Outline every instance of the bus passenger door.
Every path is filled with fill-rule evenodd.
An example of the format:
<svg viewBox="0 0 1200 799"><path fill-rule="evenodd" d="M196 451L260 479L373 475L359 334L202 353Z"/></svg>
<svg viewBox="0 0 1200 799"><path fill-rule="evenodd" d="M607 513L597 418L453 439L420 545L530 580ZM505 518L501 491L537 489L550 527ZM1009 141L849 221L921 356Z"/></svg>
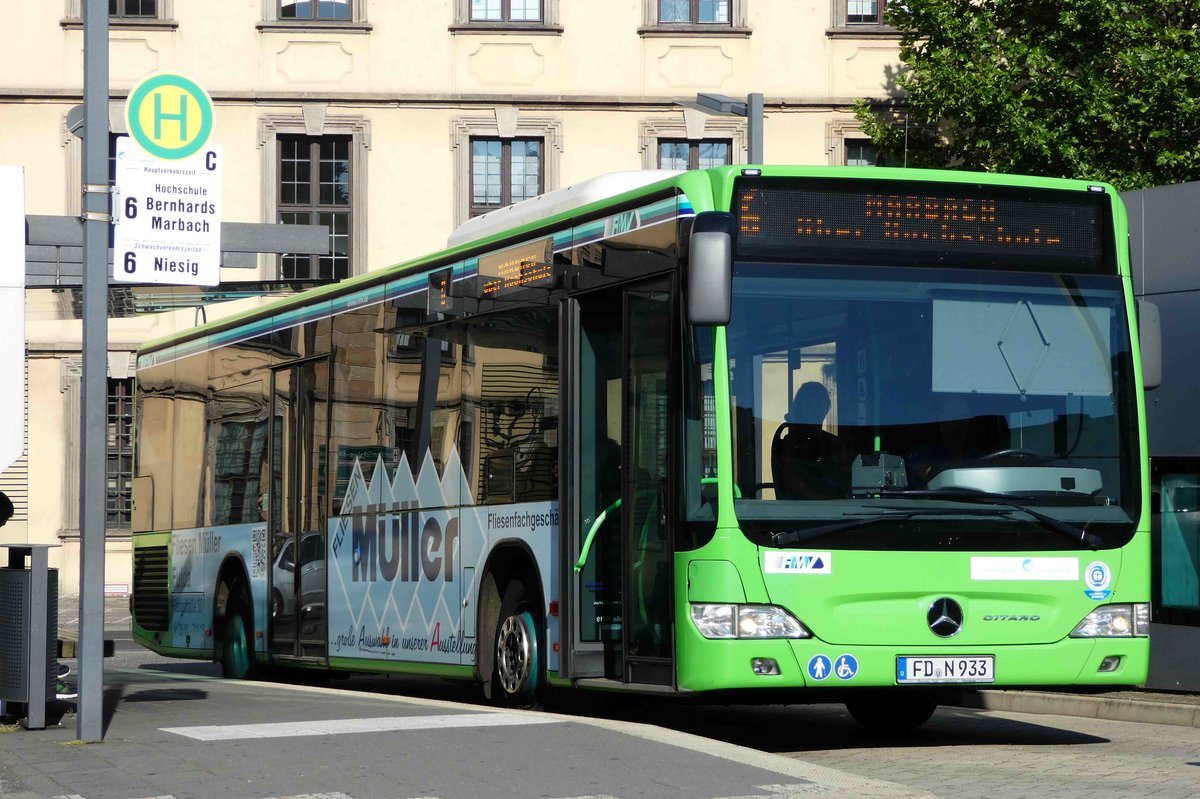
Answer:
<svg viewBox="0 0 1200 799"><path fill-rule="evenodd" d="M569 553L571 647L567 668L572 678L600 677L630 683L670 685L673 681L672 577L673 557L668 529L671 506L667 500L668 448L670 325L670 280L657 280L589 293L569 303L566 328L570 364L566 387L572 396L568 454L573 458L567 500L565 551Z"/></svg>
<svg viewBox="0 0 1200 799"><path fill-rule="evenodd" d="M268 516L272 563L271 571L269 652L279 657L322 658L326 656L326 499L323 487L326 475L328 413L326 386L320 385L328 376L327 359L318 359L282 367L273 371L271 422L272 428L271 479Z"/></svg>

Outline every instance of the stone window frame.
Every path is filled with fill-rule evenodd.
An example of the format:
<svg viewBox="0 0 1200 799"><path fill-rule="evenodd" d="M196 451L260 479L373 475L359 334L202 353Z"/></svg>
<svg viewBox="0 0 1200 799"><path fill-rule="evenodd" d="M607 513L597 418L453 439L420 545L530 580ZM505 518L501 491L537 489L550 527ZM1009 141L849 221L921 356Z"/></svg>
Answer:
<svg viewBox="0 0 1200 799"><path fill-rule="evenodd" d="M80 537L80 507L81 449L80 430L78 425L67 424L64 430L63 485L61 515L62 524L58 534L59 539L65 541L78 541ZM79 355L60 359L60 389L64 403L64 420L81 419L82 405L82 359ZM106 382L115 379L125 380L134 378L136 366L136 353L131 351L109 351L107 355ZM126 528L108 528L106 523L105 540L131 540L131 530ZM105 491L107 507L107 485Z"/></svg>
<svg viewBox="0 0 1200 799"><path fill-rule="evenodd" d="M109 28L125 30L176 30L179 26L174 14L175 0L158 0L155 17L139 18L109 17ZM65 0L64 17L60 24L65 29L81 29L83 25L82 14L85 0Z"/></svg>
<svg viewBox="0 0 1200 799"><path fill-rule="evenodd" d="M453 221L455 229L470 218L471 152L470 140L475 137L509 139L520 138L540 138L543 142L543 193L559 188L561 176L561 159L563 148L562 121L556 117L522 115L517 108L496 108L492 116L465 116L452 119L450 145L454 163Z"/></svg>
<svg viewBox="0 0 1200 799"><path fill-rule="evenodd" d="M453 0L453 21L449 28L452 34L469 33L488 33L543 34L558 35L564 31L560 21L559 0L542 0L542 20L534 22L471 20L471 0Z"/></svg>
<svg viewBox="0 0 1200 799"><path fill-rule="evenodd" d="M658 20L659 0L642 0L642 24L637 33L643 38L656 37L704 36L711 37L748 37L752 32L748 24L748 8L749 0L730 0L730 23L697 23L693 24L661 23Z"/></svg>
<svg viewBox="0 0 1200 799"><path fill-rule="evenodd" d="M482 215L522 200L514 201L511 197L514 166L513 144L517 142L536 142L540 145L537 161L538 190L534 196L545 193L544 183L545 167L545 140L541 137L511 137L471 136L468 143L470 149L468 157L469 161L468 179L469 213L471 217ZM475 157L474 144L480 142L497 142L501 145L500 166L500 204L475 204Z"/></svg>
<svg viewBox="0 0 1200 799"><path fill-rule="evenodd" d="M830 26L826 33L828 38L861 38L866 37L899 38L901 34L893 27L883 22L871 23L851 23L847 21L848 7L848 0L833 0L831 7L831 15ZM888 0L877 0L884 4L884 10Z"/></svg>
<svg viewBox="0 0 1200 799"><path fill-rule="evenodd" d="M847 151L846 144L847 140L862 139L869 138L863 133L861 124L857 119L849 118L831 120L826 125L826 151L829 165L836 166L847 166Z"/></svg>
<svg viewBox="0 0 1200 799"><path fill-rule="evenodd" d="M258 147L260 151L260 190L262 219L268 223L275 223L278 213L278 170L277 137L282 134L295 134L309 136L342 135L351 138L350 156L353 172L351 178L351 218L349 278L367 272L368 166L368 154L371 147L371 126L369 120L360 116L329 115L327 103L306 104L298 114L263 114L258 121ZM260 253L259 258L260 272L270 280L279 279L280 256Z"/></svg>
<svg viewBox="0 0 1200 799"><path fill-rule="evenodd" d="M658 141L662 139L697 141L712 140L727 140L731 142L731 164L748 164L747 121L742 117L715 116L685 107L681 112L668 115L659 115L642 119L639 123L639 134L638 148L641 155L641 169L658 170Z"/></svg>
<svg viewBox="0 0 1200 799"><path fill-rule="evenodd" d="M255 25L258 31L296 33L310 32L327 34L331 32L354 33L368 33L374 28L367 20L368 0L350 0L351 10L351 20L311 19L284 19L279 16L279 0L262 0L262 19Z"/></svg>

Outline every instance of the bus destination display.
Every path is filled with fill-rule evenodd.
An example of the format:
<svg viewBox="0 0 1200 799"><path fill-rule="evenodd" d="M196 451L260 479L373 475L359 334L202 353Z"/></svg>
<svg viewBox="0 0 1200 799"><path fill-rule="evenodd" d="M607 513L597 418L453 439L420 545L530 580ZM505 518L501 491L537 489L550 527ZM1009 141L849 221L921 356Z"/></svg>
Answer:
<svg viewBox="0 0 1200 799"><path fill-rule="evenodd" d="M738 257L836 263L867 262L889 265L990 267L1046 271L1115 272L1111 251L1104 243L1111 226L1108 196L1102 193L925 182L900 186L885 180L743 179L736 185L734 210L739 222Z"/></svg>
<svg viewBox="0 0 1200 799"><path fill-rule="evenodd" d="M551 288L554 284L554 272L552 247L553 239L548 237L532 242L526 242L504 250L480 256L478 264L478 292L481 299L493 298L517 289L528 288Z"/></svg>

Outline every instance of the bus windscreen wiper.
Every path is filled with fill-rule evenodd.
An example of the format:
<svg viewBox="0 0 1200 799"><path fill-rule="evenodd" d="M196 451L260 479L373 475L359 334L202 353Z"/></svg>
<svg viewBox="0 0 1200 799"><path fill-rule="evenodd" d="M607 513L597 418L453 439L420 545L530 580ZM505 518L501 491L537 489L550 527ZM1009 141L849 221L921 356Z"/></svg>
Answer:
<svg viewBox="0 0 1200 799"><path fill-rule="evenodd" d="M1098 536L1074 525L1040 512L1018 502L1011 495L969 489L953 488L944 489L901 489L881 492L880 496L891 497L912 497L959 500L972 502L981 501L1003 505L1032 517L1046 529L1061 535L1075 542L1082 543L1094 550L1100 548L1102 541Z"/></svg>
<svg viewBox="0 0 1200 799"><path fill-rule="evenodd" d="M772 544L777 547L789 546L826 535L860 527L882 521L898 519L909 519L920 516L963 515L986 516L1008 515L1012 510L997 508L933 508L911 509L889 508L882 513L860 515L841 521L798 530L779 532L772 534Z"/></svg>

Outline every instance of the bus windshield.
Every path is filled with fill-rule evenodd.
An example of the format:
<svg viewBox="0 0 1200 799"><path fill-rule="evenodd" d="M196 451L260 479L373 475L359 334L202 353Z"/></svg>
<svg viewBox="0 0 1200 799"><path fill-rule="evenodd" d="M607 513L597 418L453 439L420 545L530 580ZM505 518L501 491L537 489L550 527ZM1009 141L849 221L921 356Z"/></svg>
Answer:
<svg viewBox="0 0 1200 799"><path fill-rule="evenodd" d="M743 262L735 264L732 318L727 328L737 517L745 533L763 546L801 540L842 548L1050 549L1121 546L1129 541L1139 510L1133 365L1119 277L994 270Z"/></svg>

